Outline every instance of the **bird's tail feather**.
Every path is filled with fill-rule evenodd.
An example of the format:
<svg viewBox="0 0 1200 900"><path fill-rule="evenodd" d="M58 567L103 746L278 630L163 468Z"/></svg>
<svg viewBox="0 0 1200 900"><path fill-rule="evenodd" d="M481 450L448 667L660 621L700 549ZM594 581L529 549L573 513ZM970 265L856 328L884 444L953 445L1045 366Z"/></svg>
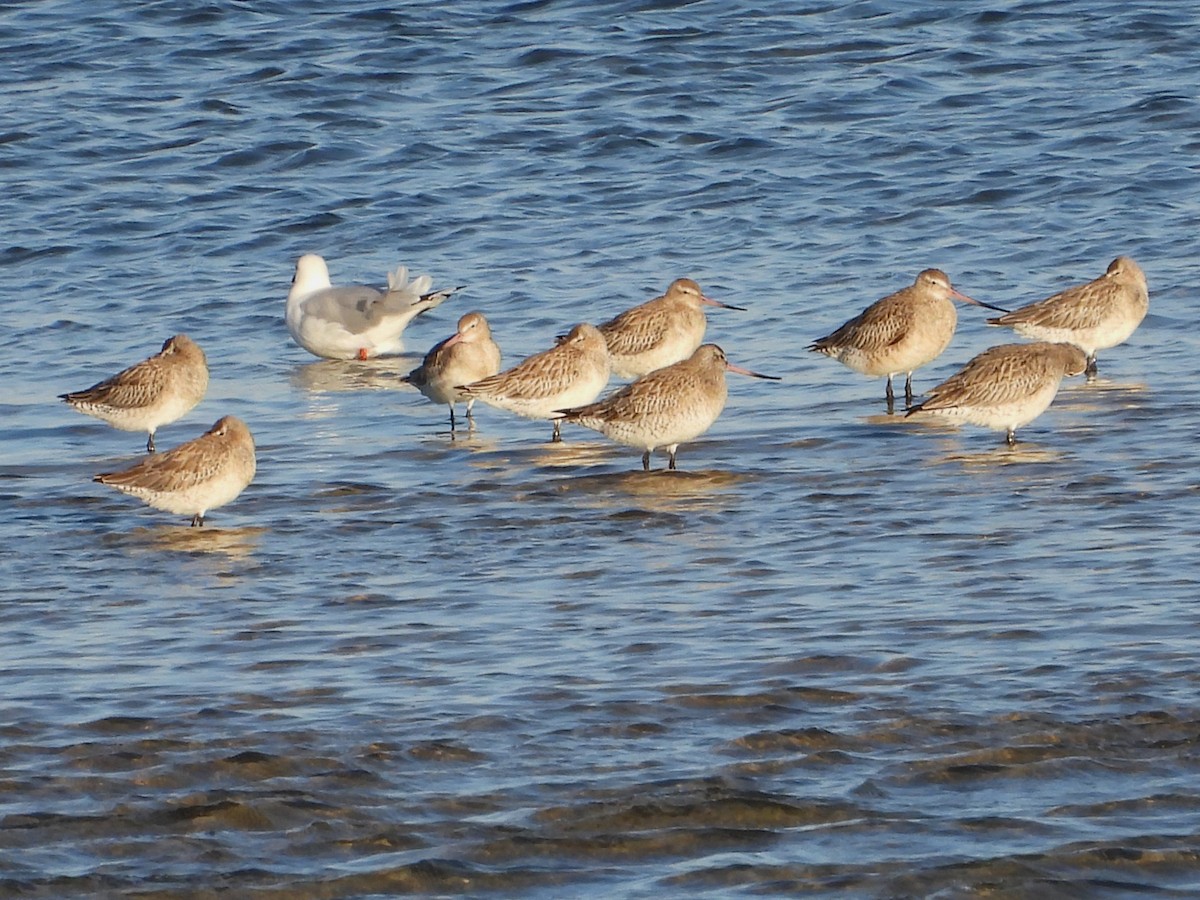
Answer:
<svg viewBox="0 0 1200 900"><path fill-rule="evenodd" d="M407 267L402 265L388 275L388 289L387 302L389 306L399 308L406 306L421 306L421 313L435 308L464 286L459 286L448 289L431 290L432 278L426 274L415 278L410 281Z"/></svg>

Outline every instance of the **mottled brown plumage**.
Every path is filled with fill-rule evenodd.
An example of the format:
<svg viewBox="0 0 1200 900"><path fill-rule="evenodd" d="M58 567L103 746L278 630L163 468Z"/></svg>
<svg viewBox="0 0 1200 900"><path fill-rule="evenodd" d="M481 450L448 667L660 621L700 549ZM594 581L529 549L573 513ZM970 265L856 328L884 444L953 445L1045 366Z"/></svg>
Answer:
<svg viewBox="0 0 1200 900"><path fill-rule="evenodd" d="M595 399L608 383L610 373L609 356L604 338L594 326L583 322L575 326L551 348L529 357L510 369L490 377L458 387L464 395L476 398L490 405L529 418L551 419L556 410L588 403ZM552 440L561 441L559 420L555 419Z"/></svg>
<svg viewBox="0 0 1200 900"><path fill-rule="evenodd" d="M656 370L622 388L604 400L584 406L559 411L565 420L598 431L616 442L644 450L643 469L649 470L651 452L656 448L665 447L669 455L669 469L676 469L677 445L694 439L708 430L723 411L727 397L726 370L761 378L778 379L750 371L729 363L722 349L715 344L703 344L687 359Z"/></svg>
<svg viewBox="0 0 1200 900"><path fill-rule="evenodd" d="M99 418L120 430L148 432L147 452L155 452L154 436L158 427L176 421L197 405L206 393L209 377L205 355L199 346L184 334L178 334L165 341L160 352L85 390L59 395L63 400L80 412Z"/></svg>
<svg viewBox="0 0 1200 900"><path fill-rule="evenodd" d="M178 514L192 514L192 525L203 525L205 513L234 500L253 479L257 468L254 441L245 423L233 416L224 416L203 435L163 453L147 457L127 470L96 475L94 480L136 497L152 507Z"/></svg>
<svg viewBox="0 0 1200 900"><path fill-rule="evenodd" d="M1126 255L1112 261L1103 276L990 320L988 324L1012 327L1017 334L1036 340L1071 343L1082 349L1088 357L1088 377L1096 373L1096 351L1118 345L1130 337L1148 312L1149 301L1146 277L1139 265Z"/></svg>
<svg viewBox="0 0 1200 900"><path fill-rule="evenodd" d="M598 326L606 341L614 374L623 378L635 378L689 357L703 340L706 329L705 305L739 310L743 309L704 296L698 283L688 277L674 280L663 295L628 310Z"/></svg>
<svg viewBox="0 0 1200 900"><path fill-rule="evenodd" d="M1086 354L1075 345L1064 343L1037 342L1026 344L1008 344L992 347L970 360L965 367L931 390L928 399L909 410L908 415L923 414L958 420L1005 432L1008 444L1015 443L1015 429L1032 421L1048 408L1056 395L1063 377L1082 374L1087 366Z"/></svg>
<svg viewBox="0 0 1200 900"><path fill-rule="evenodd" d="M948 276L939 269L926 269L917 276L913 284L874 303L830 334L814 342L808 349L835 358L854 371L870 376L887 376L886 396L890 407L894 399L893 376L906 373L905 395L907 403L911 403L913 396L911 379L913 371L937 358L946 348L955 333L957 314L952 298L972 304L996 308L966 296L952 287Z"/></svg>
<svg viewBox="0 0 1200 900"><path fill-rule="evenodd" d="M472 409L475 399L459 387L498 374L501 364L501 350L492 338L488 321L481 312L469 312L459 319L455 334L436 344L426 355L421 365L406 375L402 380L412 385L433 402L447 404L450 409L451 429L455 427L454 404L466 400L468 419L472 419Z"/></svg>

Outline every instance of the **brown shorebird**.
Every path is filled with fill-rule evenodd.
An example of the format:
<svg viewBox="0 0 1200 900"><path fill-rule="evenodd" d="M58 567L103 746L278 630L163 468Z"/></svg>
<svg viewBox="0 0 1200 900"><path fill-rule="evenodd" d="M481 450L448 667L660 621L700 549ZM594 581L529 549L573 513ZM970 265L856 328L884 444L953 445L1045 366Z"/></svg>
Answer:
<svg viewBox="0 0 1200 900"><path fill-rule="evenodd" d="M184 334L178 334L165 341L160 352L85 390L58 395L79 412L96 417L123 431L148 431L147 452L155 452L155 433L158 427L176 421L197 405L206 393L209 376L205 355L201 348Z"/></svg>
<svg viewBox="0 0 1200 900"><path fill-rule="evenodd" d="M579 407L559 410L563 419L597 431L617 442L643 450L643 469L649 471L652 451L664 446L669 454L669 469L676 470L676 453L679 444L691 441L708 430L720 415L727 400L726 370L758 378L781 380L776 377L759 374L728 362L723 350L715 344L704 344L685 360L657 370L627 385L602 401Z"/></svg>
<svg viewBox="0 0 1200 900"><path fill-rule="evenodd" d="M585 404L595 400L607 384L610 376L609 356L604 338L594 326L584 323L575 326L551 348L531 356L509 370L457 388L466 396L476 398L490 405L528 418L553 419L553 441L561 441L560 422L554 415L557 410Z"/></svg>
<svg viewBox="0 0 1200 900"><path fill-rule="evenodd" d="M704 296L698 283L688 277L674 280L663 295L633 308L598 326L606 340L614 374L622 378L635 378L689 357L703 340L706 328L705 305L744 311L742 307L733 306Z"/></svg>
<svg viewBox="0 0 1200 900"><path fill-rule="evenodd" d="M325 259L315 254L307 254L298 260L286 306L286 324L294 340L315 356L337 359L365 359L402 350L401 334L414 317L436 307L460 288L430 291L432 280L427 274L409 282L407 268L402 266L388 275L388 287L384 291L366 285L332 287Z"/></svg>
<svg viewBox="0 0 1200 900"><path fill-rule="evenodd" d="M501 350L492 338L489 323L481 312L469 312L459 319L456 333L436 344L426 355L421 365L402 378L402 381L414 385L428 400L449 405L451 430L455 428L454 403L465 400L467 404L466 417L473 422L472 408L475 398L458 389L458 386L477 381L499 373L501 365Z"/></svg>
<svg viewBox="0 0 1200 900"><path fill-rule="evenodd" d="M988 321L990 325L1011 326L1018 335L1037 340L1067 342L1081 348L1088 357L1087 374L1091 379L1097 372L1096 351L1121 344L1130 337L1147 314L1149 303L1146 275L1136 262L1127 256L1121 256L1112 261L1104 275L1088 283L1071 288Z"/></svg>
<svg viewBox="0 0 1200 900"><path fill-rule="evenodd" d="M254 441L245 423L233 416L225 416L219 420L202 436L144 460L125 471L95 475L94 480L140 499L152 507L177 514L192 516L191 526L203 526L206 513L235 499L253 479L256 469Z"/></svg>
<svg viewBox="0 0 1200 900"><path fill-rule="evenodd" d="M905 394L906 406L912 403L912 372L937 358L947 347L956 329L957 315L953 299L1005 312L1000 308L971 298L953 288L947 275L939 269L926 269L917 276L913 284L874 303L832 333L814 342L808 349L835 358L854 371L873 377L887 376L886 398L890 412L894 403L893 376L906 372Z"/></svg>
<svg viewBox="0 0 1200 900"><path fill-rule="evenodd" d="M1033 420L1046 410L1056 395L1063 377L1079 375L1085 371L1087 364L1085 353L1073 344L1038 342L1025 344L1009 344L992 347L970 360L964 368L931 390L928 399L908 411L907 415L923 414L961 421L1005 432L1009 446L1016 443L1015 430Z"/></svg>

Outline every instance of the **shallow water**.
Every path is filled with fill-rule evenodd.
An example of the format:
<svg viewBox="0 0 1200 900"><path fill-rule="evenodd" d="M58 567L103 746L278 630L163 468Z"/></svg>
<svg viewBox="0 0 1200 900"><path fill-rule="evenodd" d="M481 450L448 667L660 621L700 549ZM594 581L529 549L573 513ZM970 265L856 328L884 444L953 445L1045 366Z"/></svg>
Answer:
<svg viewBox="0 0 1200 900"><path fill-rule="evenodd" d="M1195 649L1199 576L1194 315L1200 22L1181 3L1027 2L983 5L623 3L444 4L331 12L317 3L147 4L122 11L64 2L10 5L0 16L4 92L0 144L9 337L0 356L0 629L0 896L359 897L396 895L1033 897L1194 896L1200 889L1200 668ZM785 378L779 385L731 376L729 407L707 435L679 451L680 473L640 472L639 454L574 427L552 446L549 426L480 408L475 432L450 435L444 413L396 380L467 309L485 310L509 363L546 346L569 323L604 319L686 275L748 312L713 311L708 332L736 362ZM994 433L920 426L886 414L882 387L803 347L934 264L968 294L1010 308L1096 276L1121 252L1138 259L1151 282L1151 313L1128 344L1102 353L1097 381L1072 380L1012 450ZM200 530L90 482L90 475L134 460L145 440L76 414L54 399L143 358L180 330L206 348L213 379L204 403L158 435L164 449L197 435L227 412L245 418L259 443L256 481ZM408 358L359 363L317 362L290 341L281 315L296 256L323 253L336 281L379 281L399 262L467 290L407 330ZM966 307L948 353L914 378L919 393L1006 334Z"/></svg>

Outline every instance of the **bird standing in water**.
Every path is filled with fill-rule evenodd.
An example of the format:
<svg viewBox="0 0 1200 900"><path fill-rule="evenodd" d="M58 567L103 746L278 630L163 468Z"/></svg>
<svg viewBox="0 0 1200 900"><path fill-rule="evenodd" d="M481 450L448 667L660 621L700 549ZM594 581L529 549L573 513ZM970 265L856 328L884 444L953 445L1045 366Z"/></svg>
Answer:
<svg viewBox="0 0 1200 900"><path fill-rule="evenodd" d="M908 411L907 416L923 415L961 421L1006 432L1006 441L1011 446L1016 443L1015 430L1032 421L1048 408L1058 392L1063 377L1083 374L1087 366L1086 354L1073 344L1037 342L1026 344L1009 344L992 347L970 360L964 368L931 390L928 399Z"/></svg>
<svg viewBox="0 0 1200 900"><path fill-rule="evenodd" d="M123 471L96 475L93 480L138 498L152 507L177 514L191 514L193 526L202 526L207 512L230 502L238 496L252 480L256 472L256 458L253 438L245 423L233 416L224 416L203 435L165 452L144 458L141 462Z"/></svg>
<svg viewBox="0 0 1200 900"><path fill-rule="evenodd" d="M582 323L575 326L552 347L529 357L508 370L457 388L466 396L476 398L490 405L528 418L553 419L552 441L561 441L560 422L555 416L556 410L589 403L596 399L607 384L610 376L609 353L603 336L593 325Z"/></svg>
<svg viewBox="0 0 1200 900"><path fill-rule="evenodd" d="M120 430L148 432L146 452L155 452L155 434L158 427L176 421L197 405L206 394L209 378L205 354L199 346L183 333L165 340L160 352L85 390L64 394L59 397L80 412L99 418Z"/></svg>
<svg viewBox="0 0 1200 900"><path fill-rule="evenodd" d="M317 254L306 254L298 260L286 306L286 324L294 340L315 356L336 359L365 359L402 350L401 334L413 318L436 307L460 288L430 291L432 279L426 274L409 282L407 269L402 266L388 276L388 286L386 291L363 285L332 286L326 261Z"/></svg>
<svg viewBox="0 0 1200 900"><path fill-rule="evenodd" d="M706 297L697 282L689 278L680 278L672 282L664 294L622 313L597 327L605 337L612 363L613 374L621 378L636 378L689 357L704 339L707 321L703 309L705 305L737 310L744 309Z"/></svg>
<svg viewBox="0 0 1200 900"><path fill-rule="evenodd" d="M814 342L808 349L835 358L854 371L870 376L887 378L886 396L889 413L894 407L893 377L902 373L906 373L905 392L906 406L913 401L912 372L937 358L946 349L956 331L957 315L953 299L1005 312L1000 308L971 298L952 287L949 277L942 270L930 268L919 273L913 284L874 303L830 334Z"/></svg>
<svg viewBox="0 0 1200 900"><path fill-rule="evenodd" d="M1133 334L1148 312L1149 301L1146 277L1139 265L1128 256L1120 256L1112 261L1103 275L1093 281L1071 288L988 321L992 325L1012 327L1017 334L1034 340L1071 343L1083 350L1088 360L1086 375L1091 379L1097 373L1096 352L1124 342Z"/></svg>
<svg viewBox="0 0 1200 900"><path fill-rule="evenodd" d="M402 378L404 382L411 384L432 402L448 404L450 411L450 422L452 432L456 424L454 408L456 402L466 401L466 416L473 426L472 407L476 399L458 387L499 373L501 365L501 350L492 338L488 321L481 312L469 312L459 319L455 334L436 344L426 355L421 365Z"/></svg>
<svg viewBox="0 0 1200 900"><path fill-rule="evenodd" d="M656 370L622 388L603 400L586 406L558 410L563 419L597 431L616 442L643 450L643 469L649 471L652 451L662 446L669 454L668 469L675 470L678 445L694 439L707 431L723 411L727 398L726 372L731 371L757 378L779 380L776 376L763 375L730 363L719 345L703 344L687 359Z"/></svg>

